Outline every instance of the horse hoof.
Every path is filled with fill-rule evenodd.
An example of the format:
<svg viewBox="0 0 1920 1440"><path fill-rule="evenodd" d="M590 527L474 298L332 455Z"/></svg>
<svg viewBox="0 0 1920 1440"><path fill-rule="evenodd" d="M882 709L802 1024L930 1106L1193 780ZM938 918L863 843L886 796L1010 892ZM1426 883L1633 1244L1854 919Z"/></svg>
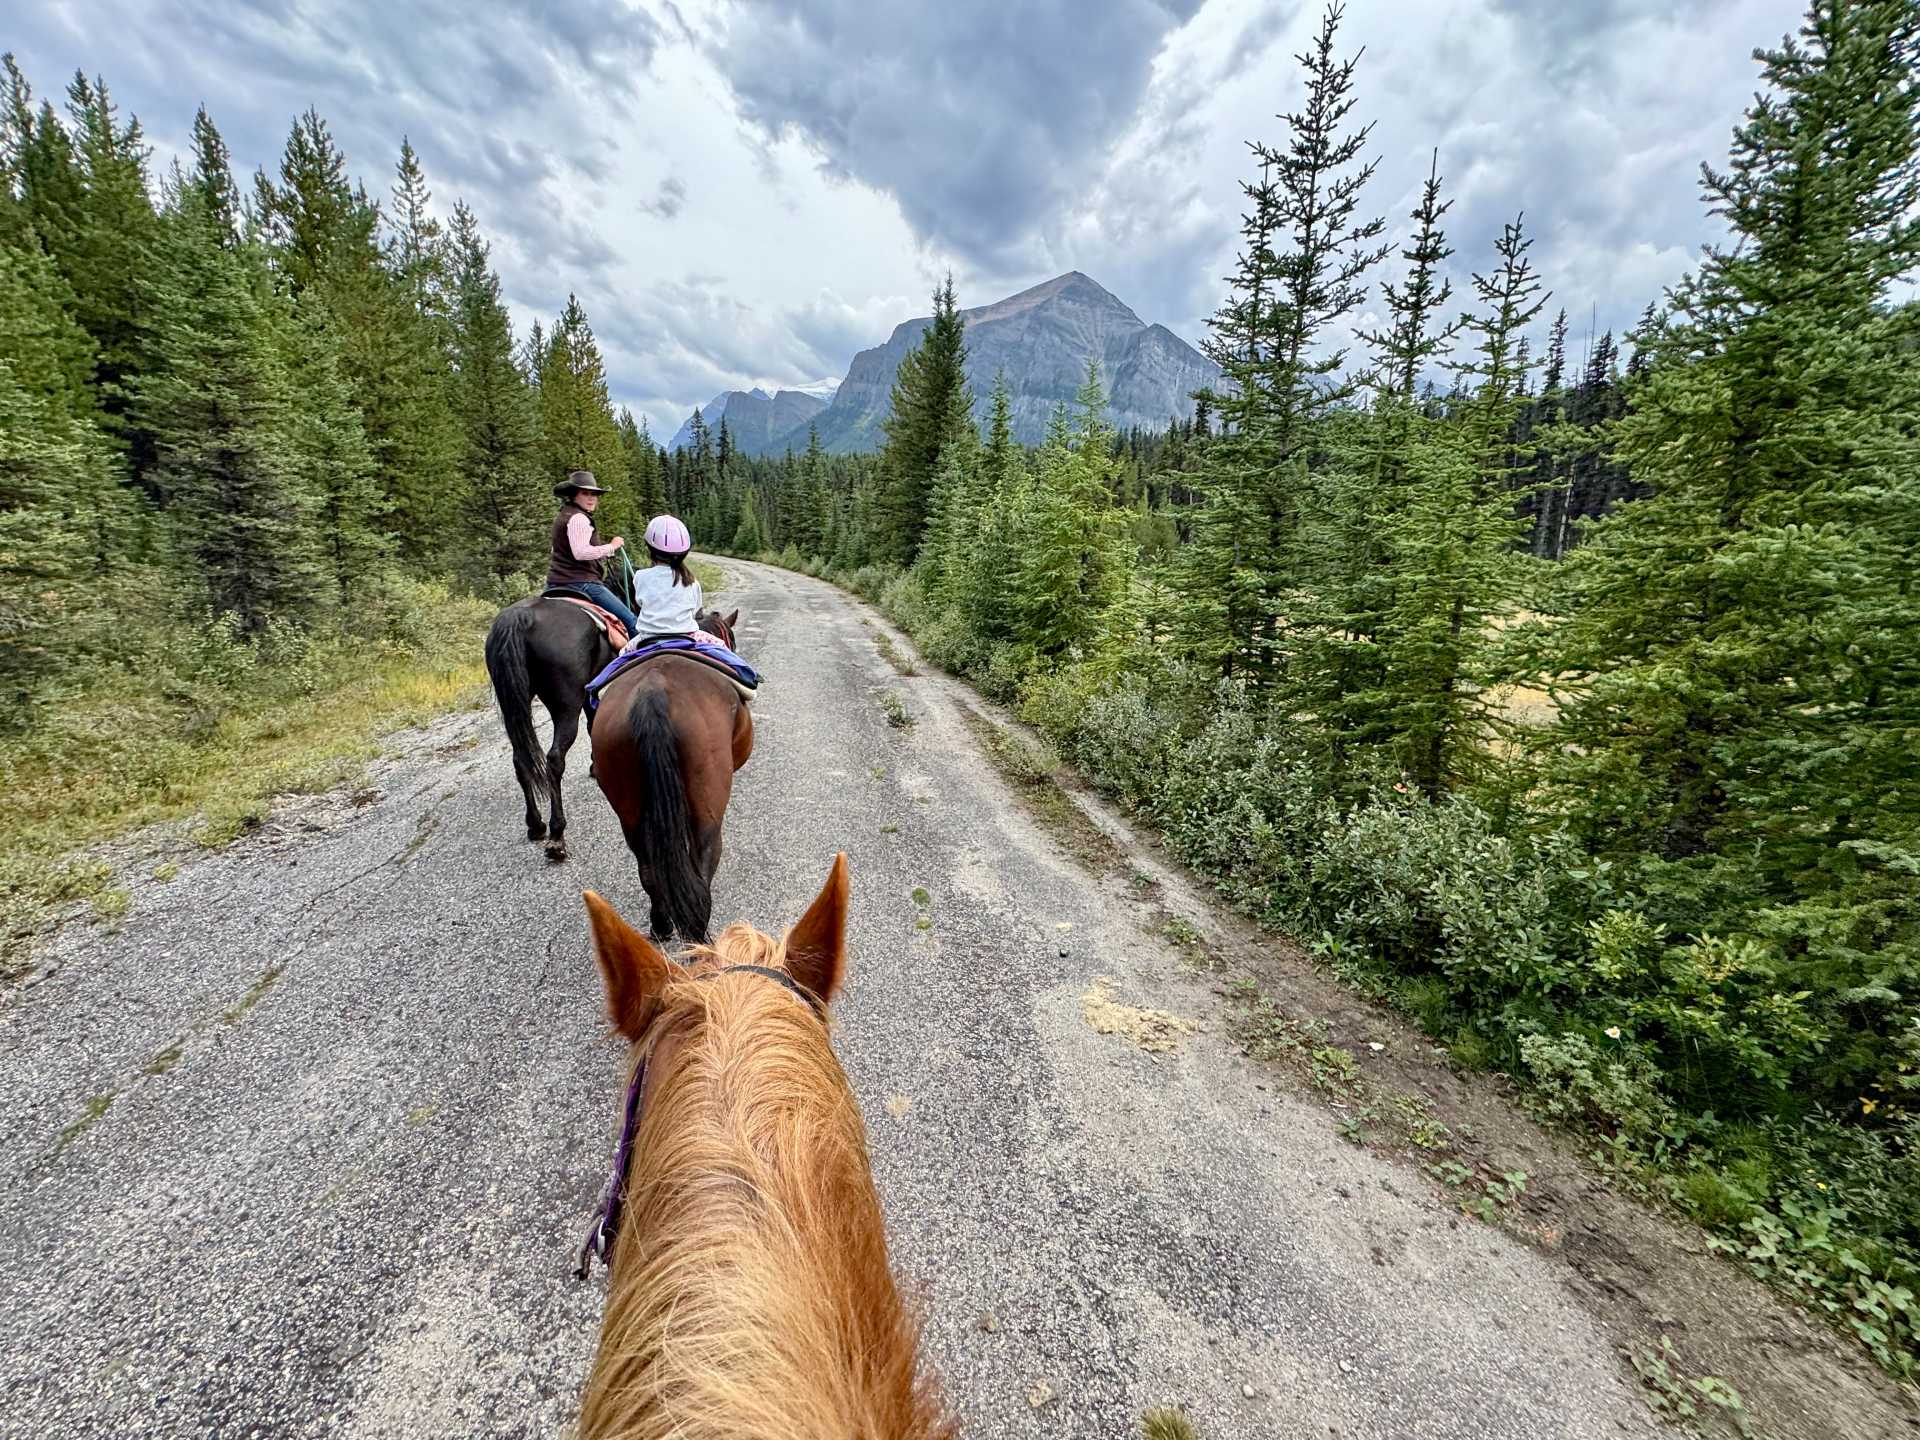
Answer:
<svg viewBox="0 0 1920 1440"><path fill-rule="evenodd" d="M569 852L566 842L562 839L552 839L547 842L545 849L546 858L551 862L557 863L566 861L569 857Z"/></svg>
<svg viewBox="0 0 1920 1440"><path fill-rule="evenodd" d="M527 830L527 838L530 843L540 843L546 839L547 831L545 824L535 826L529 826Z"/></svg>

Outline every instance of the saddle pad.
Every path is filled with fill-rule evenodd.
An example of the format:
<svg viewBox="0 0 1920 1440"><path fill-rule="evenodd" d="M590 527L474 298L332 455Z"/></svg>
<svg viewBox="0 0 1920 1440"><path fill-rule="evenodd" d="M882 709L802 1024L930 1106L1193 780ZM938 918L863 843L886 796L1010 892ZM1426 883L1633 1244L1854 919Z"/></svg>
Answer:
<svg viewBox="0 0 1920 1440"><path fill-rule="evenodd" d="M742 699L750 702L760 682L760 677L744 659L725 647L717 644L698 644L691 640L675 637L655 642L634 650L622 652L588 683L586 692L588 708L596 710L600 692L628 669L664 654L678 654L706 665L727 676Z"/></svg>

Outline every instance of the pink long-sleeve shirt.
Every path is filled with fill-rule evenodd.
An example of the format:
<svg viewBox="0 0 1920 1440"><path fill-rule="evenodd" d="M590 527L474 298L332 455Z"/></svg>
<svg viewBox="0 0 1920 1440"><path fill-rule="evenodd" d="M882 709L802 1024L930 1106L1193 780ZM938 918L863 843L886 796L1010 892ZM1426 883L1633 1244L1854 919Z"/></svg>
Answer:
<svg viewBox="0 0 1920 1440"><path fill-rule="evenodd" d="M612 543L597 545L591 543L593 528L591 520L585 513L577 513L569 519L566 531L573 559L584 562L601 560L615 553L620 548Z"/></svg>

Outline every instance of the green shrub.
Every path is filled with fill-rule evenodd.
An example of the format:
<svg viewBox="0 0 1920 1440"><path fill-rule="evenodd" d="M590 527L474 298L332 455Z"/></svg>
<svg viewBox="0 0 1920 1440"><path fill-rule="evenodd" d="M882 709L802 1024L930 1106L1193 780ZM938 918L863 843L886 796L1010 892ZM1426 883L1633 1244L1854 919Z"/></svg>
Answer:
<svg viewBox="0 0 1920 1440"><path fill-rule="evenodd" d="M1631 1045L1617 1045L1605 1051L1583 1035L1569 1032L1555 1035L1530 1034L1519 1040L1520 1055L1546 1113L1562 1120L1583 1122L1635 1142L1648 1142L1666 1126L1669 1108L1658 1092L1658 1072L1645 1052Z"/></svg>

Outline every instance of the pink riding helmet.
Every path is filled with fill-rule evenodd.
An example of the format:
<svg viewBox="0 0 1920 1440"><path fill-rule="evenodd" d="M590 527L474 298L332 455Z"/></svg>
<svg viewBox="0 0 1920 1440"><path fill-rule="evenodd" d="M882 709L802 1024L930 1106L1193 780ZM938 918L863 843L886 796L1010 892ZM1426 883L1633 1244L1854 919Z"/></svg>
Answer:
<svg viewBox="0 0 1920 1440"><path fill-rule="evenodd" d="M645 542L651 548L667 555L682 555L691 550L691 538L687 527L676 517L664 514L654 517L649 523L645 532Z"/></svg>

